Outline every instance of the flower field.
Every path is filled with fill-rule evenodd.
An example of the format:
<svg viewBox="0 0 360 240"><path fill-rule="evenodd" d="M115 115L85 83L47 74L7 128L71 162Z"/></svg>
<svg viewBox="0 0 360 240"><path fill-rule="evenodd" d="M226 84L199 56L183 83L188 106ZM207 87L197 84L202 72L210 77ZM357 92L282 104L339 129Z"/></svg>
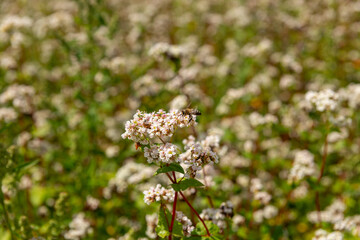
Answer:
<svg viewBox="0 0 360 240"><path fill-rule="evenodd" d="M360 240L360 2L355 0L226 0L222 1L208 0L1 0L0 5L0 240L130 240L161 239L178 240Z"/></svg>

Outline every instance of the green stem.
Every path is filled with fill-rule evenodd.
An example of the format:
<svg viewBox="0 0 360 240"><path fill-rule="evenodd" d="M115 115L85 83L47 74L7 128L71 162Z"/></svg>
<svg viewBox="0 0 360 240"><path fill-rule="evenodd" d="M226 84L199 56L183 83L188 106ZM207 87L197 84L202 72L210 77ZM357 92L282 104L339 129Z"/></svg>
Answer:
<svg viewBox="0 0 360 240"><path fill-rule="evenodd" d="M6 208L4 200L4 196L2 191L1 184L0 185L0 200L3 210L5 218L5 221L9 230L11 235L11 239L14 240L15 240L14 234L10 223L10 219L7 211Z"/></svg>

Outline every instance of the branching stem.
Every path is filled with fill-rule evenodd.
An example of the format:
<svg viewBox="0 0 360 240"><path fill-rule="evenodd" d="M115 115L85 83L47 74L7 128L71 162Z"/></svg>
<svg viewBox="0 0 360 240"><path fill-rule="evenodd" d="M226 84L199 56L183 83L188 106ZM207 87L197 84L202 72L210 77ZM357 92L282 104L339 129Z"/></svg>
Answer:
<svg viewBox="0 0 360 240"><path fill-rule="evenodd" d="M204 226L206 230L207 234L207 236L211 236L211 235L204 221L200 216L198 213L193 207L181 191L179 191L180 194L184 200L195 214L202 223Z"/></svg>

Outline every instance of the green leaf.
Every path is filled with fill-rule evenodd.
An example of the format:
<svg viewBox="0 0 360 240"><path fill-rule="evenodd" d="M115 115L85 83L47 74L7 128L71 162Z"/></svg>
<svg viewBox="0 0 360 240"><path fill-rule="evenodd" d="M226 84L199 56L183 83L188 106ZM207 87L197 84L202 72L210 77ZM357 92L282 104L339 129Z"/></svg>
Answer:
<svg viewBox="0 0 360 240"><path fill-rule="evenodd" d="M190 187L198 187L205 186L202 183L195 179L191 178L190 179L186 179L180 182L175 184L171 184L172 188L176 191L181 191L185 190Z"/></svg>
<svg viewBox="0 0 360 240"><path fill-rule="evenodd" d="M162 167L157 170L155 174L156 175L163 173L171 172L173 171L178 172L183 174L185 173L184 170L179 164L175 163L171 163L170 165Z"/></svg>
<svg viewBox="0 0 360 240"><path fill-rule="evenodd" d="M166 208L168 207L160 206L159 213L159 217L158 224L156 228L156 231L159 237L164 238L165 238L170 235L169 229L171 222L172 215L168 209ZM177 221L175 221L173 227L173 236L182 237L183 235L182 225ZM165 217L165 213L166 211L166 215Z"/></svg>
<svg viewBox="0 0 360 240"><path fill-rule="evenodd" d="M203 240L219 240L223 239L223 235L222 237L219 232L220 231L218 226L212 222L210 221L205 221L205 223L211 235L210 237L206 237L204 236L200 238ZM201 235L206 235L207 233L205 228L202 222L198 222L195 230L196 234Z"/></svg>
<svg viewBox="0 0 360 240"><path fill-rule="evenodd" d="M26 169L31 167L32 166L33 166L39 162L39 160L33 160L35 161L25 162L24 163L17 165L19 166L16 166L14 170L17 171L25 170Z"/></svg>

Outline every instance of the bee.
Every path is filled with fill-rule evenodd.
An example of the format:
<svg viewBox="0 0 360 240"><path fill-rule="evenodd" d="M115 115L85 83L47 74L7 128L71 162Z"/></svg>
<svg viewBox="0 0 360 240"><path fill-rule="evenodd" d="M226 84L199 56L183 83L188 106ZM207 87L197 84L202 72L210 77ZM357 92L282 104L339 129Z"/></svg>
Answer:
<svg viewBox="0 0 360 240"><path fill-rule="evenodd" d="M188 107L182 110L181 111L182 115L184 116L188 115L189 117L189 122L193 121L193 117L194 115L198 116L202 114L201 113L198 109L195 109L189 108L189 105Z"/></svg>

